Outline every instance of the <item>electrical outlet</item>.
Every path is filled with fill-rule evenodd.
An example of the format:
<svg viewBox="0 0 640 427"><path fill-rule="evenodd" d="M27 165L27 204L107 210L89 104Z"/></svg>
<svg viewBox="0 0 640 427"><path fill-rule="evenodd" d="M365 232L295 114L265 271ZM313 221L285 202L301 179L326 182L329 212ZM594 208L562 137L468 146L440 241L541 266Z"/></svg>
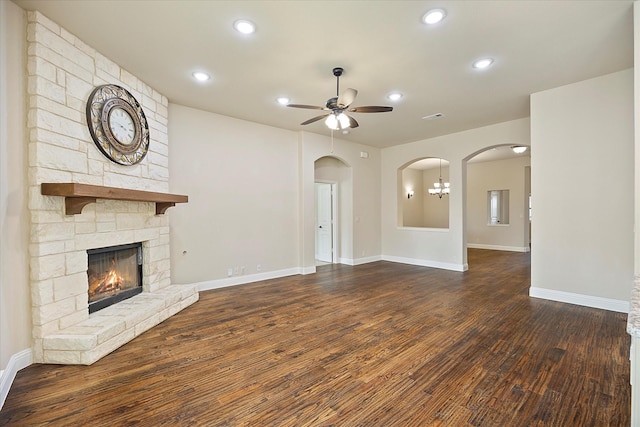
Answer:
<svg viewBox="0 0 640 427"><path fill-rule="evenodd" d="M232 268L228 268L227 273L228 277L231 277L233 274L233 270Z"/></svg>
<svg viewBox="0 0 640 427"><path fill-rule="evenodd" d="M257 264L256 269L256 271L260 272L261 270L261 264Z"/></svg>

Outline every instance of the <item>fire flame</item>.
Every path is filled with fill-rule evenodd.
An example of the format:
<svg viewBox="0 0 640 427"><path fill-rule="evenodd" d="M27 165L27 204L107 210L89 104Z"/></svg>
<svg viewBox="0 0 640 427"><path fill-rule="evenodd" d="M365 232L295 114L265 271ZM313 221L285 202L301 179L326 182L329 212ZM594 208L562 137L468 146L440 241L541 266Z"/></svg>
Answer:
<svg viewBox="0 0 640 427"><path fill-rule="evenodd" d="M89 282L89 297L90 301L96 296L107 293L116 293L121 290L124 282L123 278L115 267L115 260L112 260L112 268L100 276L96 275L91 275Z"/></svg>

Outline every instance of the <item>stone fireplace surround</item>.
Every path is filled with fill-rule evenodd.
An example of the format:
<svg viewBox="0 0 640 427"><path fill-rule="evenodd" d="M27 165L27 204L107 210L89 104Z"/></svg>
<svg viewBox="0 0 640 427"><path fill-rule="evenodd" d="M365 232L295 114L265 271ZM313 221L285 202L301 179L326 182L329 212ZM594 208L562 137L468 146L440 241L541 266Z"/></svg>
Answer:
<svg viewBox="0 0 640 427"><path fill-rule="evenodd" d="M79 215L66 215L64 197L41 195L41 184L67 182L166 193L169 188L168 163L168 99L38 12L28 12L27 42L28 94L28 159L30 230L30 277L33 331L33 358L35 363L90 364L198 300L197 286L171 284L170 262L169 215L157 215L154 202L99 199L83 208ZM151 138L148 155L138 165L121 166L106 159L92 143L84 115L86 99L95 86L108 83L123 86L141 102L149 123ZM87 288L87 250L142 241L143 251L143 293L89 315Z"/></svg>

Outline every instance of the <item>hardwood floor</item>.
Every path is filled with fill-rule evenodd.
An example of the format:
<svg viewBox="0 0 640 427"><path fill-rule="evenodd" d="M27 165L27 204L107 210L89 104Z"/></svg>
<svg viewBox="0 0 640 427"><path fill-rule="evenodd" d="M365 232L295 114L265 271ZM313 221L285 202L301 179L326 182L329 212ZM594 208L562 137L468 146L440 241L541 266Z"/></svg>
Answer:
<svg viewBox="0 0 640 427"><path fill-rule="evenodd" d="M529 254L480 250L469 250L470 271L463 273L385 262L378 262L354 267L334 265L320 266L317 274L290 277L200 293L200 301L90 366L31 365L18 373L0 416L0 425L111 426L131 425L150 426L188 425L231 426L630 426L629 337L625 332L626 315L618 313L529 298Z"/></svg>

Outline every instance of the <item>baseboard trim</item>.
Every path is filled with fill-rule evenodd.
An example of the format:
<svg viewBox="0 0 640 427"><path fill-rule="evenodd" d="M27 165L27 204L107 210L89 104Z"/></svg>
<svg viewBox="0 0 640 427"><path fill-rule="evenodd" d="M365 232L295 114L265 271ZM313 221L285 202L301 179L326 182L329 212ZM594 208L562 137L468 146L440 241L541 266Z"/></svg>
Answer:
<svg viewBox="0 0 640 427"><path fill-rule="evenodd" d="M572 304L622 313L629 313L629 301L619 300L587 295L572 293L544 288L530 287L529 292L530 297L543 299Z"/></svg>
<svg viewBox="0 0 640 427"><path fill-rule="evenodd" d="M383 255L381 260L387 261L406 264L430 267L448 270L457 271L463 272L468 270L468 264L461 264L445 263L437 261L418 259L399 257L393 256Z"/></svg>
<svg viewBox="0 0 640 427"><path fill-rule="evenodd" d="M360 265L374 262L381 261L383 257L379 256L370 256L372 257L367 257L354 259L342 258L339 259L339 263L352 266Z"/></svg>
<svg viewBox="0 0 640 427"><path fill-rule="evenodd" d="M286 269L268 272L232 277L195 283L197 286L199 291L203 291L239 285L277 278L301 274L309 274L315 272L315 267L311 267L307 269L297 268ZM311 269L314 271L307 271Z"/></svg>
<svg viewBox="0 0 640 427"><path fill-rule="evenodd" d="M4 404L16 375L18 371L27 367L33 363L33 355L31 349L25 349L11 356L7 365L0 375L0 410Z"/></svg>
<svg viewBox="0 0 640 427"><path fill-rule="evenodd" d="M481 244L467 243L467 248L479 249L496 250L502 251L525 252L530 252L530 248L528 246L524 247L493 245Z"/></svg>

